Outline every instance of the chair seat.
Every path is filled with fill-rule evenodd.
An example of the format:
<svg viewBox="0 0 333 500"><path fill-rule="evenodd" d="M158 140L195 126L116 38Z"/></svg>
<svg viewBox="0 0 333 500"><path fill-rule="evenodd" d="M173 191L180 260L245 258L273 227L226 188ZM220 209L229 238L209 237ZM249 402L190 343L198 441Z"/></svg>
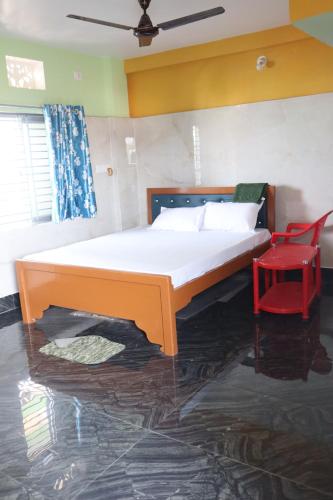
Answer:
<svg viewBox="0 0 333 500"><path fill-rule="evenodd" d="M262 255L258 260L260 267L264 268L280 270L286 270L301 269L304 267L304 263L307 263L313 260L317 253L317 249L309 245L294 244L282 243L271 248Z"/></svg>

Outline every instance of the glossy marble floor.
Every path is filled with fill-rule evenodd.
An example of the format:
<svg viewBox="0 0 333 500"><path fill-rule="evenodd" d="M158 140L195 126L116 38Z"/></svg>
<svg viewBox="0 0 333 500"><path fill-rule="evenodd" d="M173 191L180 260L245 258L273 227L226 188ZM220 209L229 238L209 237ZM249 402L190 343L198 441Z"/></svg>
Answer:
<svg viewBox="0 0 333 500"><path fill-rule="evenodd" d="M17 311L0 315L0 499L41 500L50 498L98 500L148 499L189 500L323 500L333 496L333 297L325 296L314 309L310 323L303 323L299 317L283 317L264 315L256 322L251 313L250 290L246 289L227 303L218 302L196 316L178 324L180 352L175 359L165 358L132 323L84 317L60 309L51 309L32 331L25 333ZM126 350L102 365L88 367L45 356L37 350L52 338L94 333L126 344Z"/></svg>

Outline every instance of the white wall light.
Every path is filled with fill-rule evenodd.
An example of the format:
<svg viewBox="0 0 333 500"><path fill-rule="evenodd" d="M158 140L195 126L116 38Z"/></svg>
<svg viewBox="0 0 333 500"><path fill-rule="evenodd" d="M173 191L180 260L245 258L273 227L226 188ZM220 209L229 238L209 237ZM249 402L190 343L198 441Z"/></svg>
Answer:
<svg viewBox="0 0 333 500"><path fill-rule="evenodd" d="M257 71L263 71L267 66L268 62L268 58L265 56L259 56L256 63L256 67Z"/></svg>

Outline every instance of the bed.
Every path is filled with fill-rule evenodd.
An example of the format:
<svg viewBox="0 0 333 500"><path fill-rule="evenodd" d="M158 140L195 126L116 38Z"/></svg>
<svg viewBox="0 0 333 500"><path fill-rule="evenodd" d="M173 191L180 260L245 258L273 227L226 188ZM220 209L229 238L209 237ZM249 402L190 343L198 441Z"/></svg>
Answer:
<svg viewBox="0 0 333 500"><path fill-rule="evenodd" d="M253 258L262 254L269 246L269 234L275 230L275 188L269 185L266 199L259 213L256 231L251 235L236 236L228 234L228 245L224 248L221 234L205 231L185 235L178 233L174 238L170 232L151 231L149 227L106 236L26 257L16 262L23 320L28 326L43 316L43 312L51 305L125 319L133 320L140 329L144 331L149 341L160 345L162 353L173 357L178 351L175 313L186 306L194 296L250 264ZM219 202L232 200L234 188L230 187L213 188L151 188L147 189L148 223L151 224L160 212L162 206L168 207L199 206L209 201Z"/></svg>

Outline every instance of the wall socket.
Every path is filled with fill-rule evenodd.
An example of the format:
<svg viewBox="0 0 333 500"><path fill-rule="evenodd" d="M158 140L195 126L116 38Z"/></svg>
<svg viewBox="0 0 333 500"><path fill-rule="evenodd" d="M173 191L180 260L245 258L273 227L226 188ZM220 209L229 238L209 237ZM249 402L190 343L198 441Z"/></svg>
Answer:
<svg viewBox="0 0 333 500"><path fill-rule="evenodd" d="M112 176L114 172L113 169L110 164L99 164L95 166L95 172L97 173L101 173L105 174L106 173L110 176Z"/></svg>

